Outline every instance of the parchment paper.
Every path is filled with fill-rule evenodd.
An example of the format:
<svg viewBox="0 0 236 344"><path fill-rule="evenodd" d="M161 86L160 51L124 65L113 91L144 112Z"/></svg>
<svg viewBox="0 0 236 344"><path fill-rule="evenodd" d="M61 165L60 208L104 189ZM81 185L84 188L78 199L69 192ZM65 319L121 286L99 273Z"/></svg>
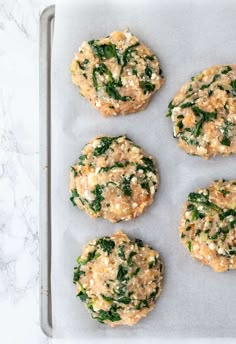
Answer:
<svg viewBox="0 0 236 344"><path fill-rule="evenodd" d="M160 1L150 0L134 1L114 0L67 2L57 6L52 65L53 65L52 162L52 202L53 206L52 261L52 296L54 337L73 337L90 343L94 340L114 338L125 340L175 336L236 336L236 271L217 273L193 260L180 242L178 235L178 226L183 205L189 192L198 187L205 187L214 179L223 178L228 179L236 177L236 157L219 157L206 161L199 157L189 156L177 147L177 142L172 136L172 126L169 119L165 118L168 103L184 82L207 67L216 64L236 63L236 1L207 0L185 1ZM72 283L73 269L84 245L91 239L113 233L122 228L129 236L140 238L160 251L165 267L165 277L164 290L154 310L143 320L132 328L124 327L112 329L93 320L83 305L75 296L75 289ZM154 203L144 214L135 220L125 223L113 224L101 219L93 220L69 202L69 175L70 167L77 159L83 146L94 137L100 134L111 135L120 135L124 133L157 159L160 172L161 184ZM72 85L69 69L69 64L82 41L105 36L117 29L123 30L127 27L158 54L167 84L154 96L146 111L124 117L104 118L79 94L79 89Z"/></svg>

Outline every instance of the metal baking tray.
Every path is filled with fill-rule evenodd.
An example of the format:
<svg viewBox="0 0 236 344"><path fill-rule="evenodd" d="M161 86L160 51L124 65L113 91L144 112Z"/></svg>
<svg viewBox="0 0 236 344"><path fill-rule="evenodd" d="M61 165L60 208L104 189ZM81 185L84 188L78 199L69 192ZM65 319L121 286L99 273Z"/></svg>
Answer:
<svg viewBox="0 0 236 344"><path fill-rule="evenodd" d="M40 217L39 225L40 231L40 322L42 330L47 336L52 337L52 315L51 292L51 284L50 280L51 268L51 201L50 197L51 177L51 167L50 163L51 155L51 142L50 138L51 120L51 50L52 46L55 11L55 6L53 5L44 9L40 16L40 39L39 62L39 94L40 138L40 207L39 211Z"/></svg>
<svg viewBox="0 0 236 344"><path fill-rule="evenodd" d="M52 218L51 190L52 186L51 179L51 148L52 150L51 137L52 117L51 108L51 52L53 36L53 31L55 15L55 6L50 6L43 11L40 18L40 111L40 259L40 306L41 328L46 335L51 337L53 336L52 311L51 276L51 240L52 230L51 226ZM208 175L209 169L213 170L212 176L216 177L215 169L219 166L219 161L216 160L208 163L209 168L204 170L204 162L196 160L196 166L202 166L202 176L196 176L196 185L201 185L208 181L209 175L205 178L203 174ZM187 193L188 187L191 191L190 183L183 188L183 184L178 184L179 193ZM169 93L177 89L177 84L172 82L173 85L169 85ZM180 255L176 264L181 264L185 257ZM213 48L212 53L209 57L209 62L214 56L215 52ZM182 290L182 281L179 281L178 290ZM191 271L191 264L189 259L189 264L186 271ZM210 326L206 336L211 336L211 330ZM226 337L225 333L223 328L220 335ZM186 156L184 160L188 162L188 167L191 165ZM185 281L185 287L192 284ZM58 335L54 326L54 336ZM202 329L198 332L203 336L204 334ZM169 99L169 95L167 93L163 96ZM180 157L181 153L176 151L177 156ZM201 62L201 55L199 58L199 66ZM185 64L181 66L182 70L185 68ZM236 333L230 329L233 336ZM174 74L171 81L174 81L174 76L178 74ZM204 3L198 0L196 3ZM165 202L161 205L165 208ZM196 277L198 267L196 265ZM173 294L177 293L175 288ZM204 60L204 65L208 63ZM200 178L204 181L200 183ZM220 3L220 0L214 2ZM204 277L202 273L202 282ZM81 14L81 7L79 7L80 12ZM58 7L58 12L61 10ZM168 101L162 100L166 103ZM189 5L189 11L191 10Z"/></svg>

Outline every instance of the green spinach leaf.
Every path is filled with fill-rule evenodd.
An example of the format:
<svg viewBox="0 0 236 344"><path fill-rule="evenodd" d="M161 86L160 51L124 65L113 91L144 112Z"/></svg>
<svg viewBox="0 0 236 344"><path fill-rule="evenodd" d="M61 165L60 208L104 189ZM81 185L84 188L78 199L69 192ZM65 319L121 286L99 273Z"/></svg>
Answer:
<svg viewBox="0 0 236 344"><path fill-rule="evenodd" d="M108 237L102 237L104 238L100 238L97 242L97 245L99 245L103 251L108 253L108 255L111 253L115 246L115 242Z"/></svg>

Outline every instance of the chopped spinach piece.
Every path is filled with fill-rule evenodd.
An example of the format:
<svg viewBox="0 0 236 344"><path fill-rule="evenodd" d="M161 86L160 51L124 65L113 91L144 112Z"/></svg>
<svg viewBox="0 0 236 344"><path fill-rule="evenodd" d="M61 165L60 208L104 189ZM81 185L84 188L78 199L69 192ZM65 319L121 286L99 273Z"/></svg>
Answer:
<svg viewBox="0 0 236 344"><path fill-rule="evenodd" d="M184 130L178 134L184 141L191 145L198 145L198 141L196 139L192 139L192 136L195 130L194 128L192 129L188 128L184 128Z"/></svg>
<svg viewBox="0 0 236 344"><path fill-rule="evenodd" d="M232 80L234 81L231 81L230 85L232 86L233 91L233 95L236 96L236 80Z"/></svg>
<svg viewBox="0 0 236 344"><path fill-rule="evenodd" d="M222 140L220 142L222 145L229 146L231 145L231 141L228 137L224 136Z"/></svg>
<svg viewBox="0 0 236 344"><path fill-rule="evenodd" d="M92 74L94 86L96 91L98 91L98 83L96 75L96 73L99 73L100 75L104 74L108 75L108 78L109 80L107 84L104 84L106 92L110 97L111 98L118 100L125 101L129 100L132 98L129 96L121 96L116 87L121 87L122 85L121 78L119 77L118 81L114 80L113 76L111 72L104 63L101 63L99 66L93 69L93 73Z"/></svg>
<svg viewBox="0 0 236 344"><path fill-rule="evenodd" d="M102 191L103 187L102 186L97 184L95 188L92 192L96 197L95 198L89 205L90 209L91 209L96 213L101 210L101 203L104 199L104 197L102 195Z"/></svg>
<svg viewBox="0 0 236 344"><path fill-rule="evenodd" d="M75 283L79 280L81 276L85 274L85 272L80 270L82 265L84 265L91 261L91 260L96 259L99 257L100 257L100 253L96 253L96 250L93 251L88 253L88 255L86 259L83 260L82 261L80 255L77 259L78 265L79 266L74 268L73 282Z"/></svg>
<svg viewBox="0 0 236 344"><path fill-rule="evenodd" d="M147 299L143 300L140 300L136 306L136 308L135 306L136 310L139 310L145 307L149 307Z"/></svg>
<svg viewBox="0 0 236 344"><path fill-rule="evenodd" d="M220 74L216 74L216 76L215 74L212 80L209 84L205 84L200 87L200 90L202 90L209 87L209 86L221 77L221 75Z"/></svg>
<svg viewBox="0 0 236 344"><path fill-rule="evenodd" d="M231 193L227 190L221 189L223 190L218 190L224 195L222 196L227 196L225 195L229 194Z"/></svg>
<svg viewBox="0 0 236 344"><path fill-rule="evenodd" d="M73 166L71 166L71 170L73 173L73 174L75 178L78 174L76 170Z"/></svg>
<svg viewBox="0 0 236 344"><path fill-rule="evenodd" d="M96 44L96 41L92 40L88 42L88 43L93 50L94 53L100 60L109 59L113 57L117 57L117 52L116 45L111 43L107 44L100 45Z"/></svg>
<svg viewBox="0 0 236 344"><path fill-rule="evenodd" d="M145 164L147 169L148 167L149 171L153 171L154 166L153 161L153 160L149 158L144 156L142 159L142 160Z"/></svg>
<svg viewBox="0 0 236 344"><path fill-rule="evenodd" d="M71 195L70 200L75 207L77 205L75 201L75 198L78 198L82 204L83 205L84 205L84 201L78 193L76 189L72 189L74 190L71 190Z"/></svg>
<svg viewBox="0 0 236 344"><path fill-rule="evenodd" d="M73 283L75 283L79 280L81 276L85 274L85 272L80 270L81 266L80 264L79 266L74 268L73 279Z"/></svg>
<svg viewBox="0 0 236 344"><path fill-rule="evenodd" d="M135 75L139 74L138 73L136 68L133 68L132 70L132 74Z"/></svg>
<svg viewBox="0 0 236 344"><path fill-rule="evenodd" d="M192 242L190 240L188 243L188 248L191 253L192 250Z"/></svg>
<svg viewBox="0 0 236 344"><path fill-rule="evenodd" d="M87 308L91 310L93 312L94 312L93 305L93 303L91 302L89 303L87 303Z"/></svg>
<svg viewBox="0 0 236 344"><path fill-rule="evenodd" d="M77 164L82 166L86 165L84 163L84 161L87 157L87 155L81 155L79 158L78 163Z"/></svg>
<svg viewBox="0 0 236 344"><path fill-rule="evenodd" d="M112 322L118 321L121 320L119 313L117 313L117 306L113 304L108 311L105 311L101 309L98 312L99 317L95 317L99 322L104 323L104 320L108 320Z"/></svg>
<svg viewBox="0 0 236 344"><path fill-rule="evenodd" d="M146 66L145 71L144 71L146 76L149 78L151 78L152 74L152 69L148 66Z"/></svg>
<svg viewBox="0 0 236 344"><path fill-rule="evenodd" d="M99 66L94 68L92 74L93 82L95 90L98 91L98 83L96 73L101 74L99 75L107 74L109 79L109 82L114 82L114 80L111 72L104 63L101 63Z"/></svg>
<svg viewBox="0 0 236 344"><path fill-rule="evenodd" d="M142 240L140 239L135 238L135 242L138 246L139 247L143 247L144 245Z"/></svg>
<svg viewBox="0 0 236 344"><path fill-rule="evenodd" d="M130 185L131 179L132 179L134 175L132 174L131 176L127 177L124 176L122 182L121 187L123 191L126 196L131 196L132 194L132 190Z"/></svg>
<svg viewBox="0 0 236 344"><path fill-rule="evenodd" d="M187 92L192 92L193 91L193 87L192 84L190 84L189 89L188 88Z"/></svg>
<svg viewBox="0 0 236 344"><path fill-rule="evenodd" d="M187 102L179 106L182 108L187 108L192 106L195 104L192 102Z"/></svg>
<svg viewBox="0 0 236 344"><path fill-rule="evenodd" d="M199 229L197 229L196 234L196 236L199 236L201 232L201 230Z"/></svg>
<svg viewBox="0 0 236 344"><path fill-rule="evenodd" d="M195 114L201 117L202 116L204 116L204 120L207 121L211 120L212 119L216 119L217 115L217 112L216 111L212 112L207 112L203 110L196 106L195 106L192 108Z"/></svg>
<svg viewBox="0 0 236 344"><path fill-rule="evenodd" d="M236 217L236 211L232 209L229 209L225 211L219 215L220 220L223 220L229 216L233 216Z"/></svg>
<svg viewBox="0 0 236 344"><path fill-rule="evenodd" d="M220 73L225 74L226 74L233 69L229 66L225 66L225 69Z"/></svg>
<svg viewBox="0 0 236 344"><path fill-rule="evenodd" d="M124 266L120 264L118 268L118 270L117 277L118 281L122 282L122 281L126 280L128 271L127 267Z"/></svg>
<svg viewBox="0 0 236 344"><path fill-rule="evenodd" d="M233 135L232 130L235 125L235 124L227 120L225 120L222 129L223 133L223 137L221 141L220 142L222 145L229 146L231 145L231 139Z"/></svg>
<svg viewBox="0 0 236 344"><path fill-rule="evenodd" d="M131 302L131 298L127 296L123 296L119 298L116 300L116 301L120 303L127 304L129 304Z"/></svg>
<svg viewBox="0 0 236 344"><path fill-rule="evenodd" d="M136 164L136 168L137 172L138 170L142 170L145 172L143 173L151 172L155 172L153 160L147 157L143 157L142 160L143 161L145 165Z"/></svg>
<svg viewBox="0 0 236 344"><path fill-rule="evenodd" d="M83 262L82 263L82 264L86 264L91 261L95 259L96 259L102 255L100 253L96 253L96 250L93 251L88 253L87 259Z"/></svg>
<svg viewBox="0 0 236 344"><path fill-rule="evenodd" d="M77 61L77 65L78 64L80 69L85 70L85 67L79 62L81 61Z"/></svg>
<svg viewBox="0 0 236 344"><path fill-rule="evenodd" d="M181 233L181 238L184 238L186 235L183 233Z"/></svg>
<svg viewBox="0 0 236 344"><path fill-rule="evenodd" d="M92 49L94 53L98 58L102 60L104 57L104 52L102 46L98 45L97 45L95 40L90 40L88 43Z"/></svg>
<svg viewBox="0 0 236 344"><path fill-rule="evenodd" d="M82 290L75 296L78 296L82 302L84 302L88 299L88 295L87 295L86 291L82 291Z"/></svg>
<svg viewBox="0 0 236 344"><path fill-rule="evenodd" d="M125 296L126 292L126 287L127 287L126 285L121 283L119 287L117 288L119 289L115 289L113 290L115 294L119 297ZM126 280L125 281L126 283Z"/></svg>
<svg viewBox="0 0 236 344"><path fill-rule="evenodd" d="M105 85L106 92L109 96L109 97L114 99L123 101L127 101L133 99L129 96L121 96L117 89L116 88L114 84L115 83L109 83Z"/></svg>
<svg viewBox="0 0 236 344"><path fill-rule="evenodd" d="M177 122L176 126L180 129L182 129L184 126L182 120L181 120Z"/></svg>
<svg viewBox="0 0 236 344"><path fill-rule="evenodd" d="M210 240L216 240L218 237L218 233L213 234L215 235L209 236L208 236Z"/></svg>
<svg viewBox="0 0 236 344"><path fill-rule="evenodd" d="M153 84L149 81L142 81L140 82L140 86L143 90L144 95L145 94L153 92L155 89L155 85Z"/></svg>
<svg viewBox="0 0 236 344"><path fill-rule="evenodd" d="M215 74L217 75L214 75L212 82L214 82L220 78L222 76L219 74Z"/></svg>
<svg viewBox="0 0 236 344"><path fill-rule="evenodd" d="M136 270L130 274L130 278L134 277L135 276L139 273L140 269L141 268L136 268Z"/></svg>
<svg viewBox="0 0 236 344"><path fill-rule="evenodd" d="M103 237L105 238L101 238L97 241L97 245L99 245L103 251L108 253L108 255L111 253L115 246L115 242L108 237Z"/></svg>
<svg viewBox="0 0 236 344"><path fill-rule="evenodd" d="M148 193L150 193L150 189L149 182L146 178L144 181L142 181L140 185L142 186L140 187L144 189L147 190Z"/></svg>
<svg viewBox="0 0 236 344"><path fill-rule="evenodd" d="M114 300L112 297L106 296L104 294L100 294L102 298L106 301L110 302Z"/></svg>
<svg viewBox="0 0 236 344"><path fill-rule="evenodd" d="M194 135L195 137L199 136L200 132L201 129L204 122L207 122L217 118L217 113L216 111L212 112L207 112L203 110L196 106L193 106L192 109L195 114L200 117L200 120L198 121L194 131Z"/></svg>
<svg viewBox="0 0 236 344"><path fill-rule="evenodd" d="M116 46L113 44L109 44L107 45L103 45L104 56L108 59L109 59L116 56Z"/></svg>
<svg viewBox="0 0 236 344"><path fill-rule="evenodd" d="M192 221L196 220L200 218L201 219L205 217L205 214L198 211L198 210L195 205L191 204L189 204L187 208L188 211L192 211Z"/></svg>
<svg viewBox="0 0 236 344"><path fill-rule="evenodd" d="M123 70L123 69L129 62L131 58L131 53L136 50L134 48L140 45L140 44L141 43L137 42L127 48L125 50L122 56L122 60L121 65L122 66L120 74L122 74Z"/></svg>
<svg viewBox="0 0 236 344"><path fill-rule="evenodd" d="M157 260L156 256L155 256L153 261L149 262L149 269L150 269L156 266L157 262Z"/></svg>
<svg viewBox="0 0 236 344"><path fill-rule="evenodd" d="M128 257L127 262L128 266L132 266L133 264L132 258L136 255L137 255L137 252L133 251L131 251Z"/></svg>
<svg viewBox="0 0 236 344"><path fill-rule="evenodd" d="M216 204L209 201L209 195L206 195L198 193L193 192L188 195L188 201L192 202L193 203L198 203L203 205L216 211L221 211L221 208L216 205Z"/></svg>
<svg viewBox="0 0 236 344"><path fill-rule="evenodd" d="M86 69L85 65L88 64L89 60L87 59L85 59L82 63L79 61L77 61L77 65L78 64L80 69L84 71L85 69L86 71Z"/></svg>
<svg viewBox="0 0 236 344"><path fill-rule="evenodd" d="M105 153L109 148L114 141L120 137L101 137L100 140L100 144L94 149L93 154L95 156L99 156Z"/></svg>
<svg viewBox="0 0 236 344"><path fill-rule="evenodd" d="M172 101L171 101L168 106L168 114L167 112L166 117L171 117L172 115L172 111L175 106L176 105L173 105Z"/></svg>
<svg viewBox="0 0 236 344"><path fill-rule="evenodd" d="M125 251L123 250L125 250L125 246L123 245L119 245L118 248L118 256L124 260L126 259L125 255Z"/></svg>
<svg viewBox="0 0 236 344"><path fill-rule="evenodd" d="M190 202L197 203L208 202L209 198L208 195L206 195L202 193L197 193L193 192L188 195L188 199Z"/></svg>
<svg viewBox="0 0 236 344"><path fill-rule="evenodd" d="M209 98L214 92L213 90L209 90L208 94Z"/></svg>
<svg viewBox="0 0 236 344"><path fill-rule="evenodd" d="M158 295L159 287L156 287L154 291L150 294L149 299L152 299L154 301L156 297L157 293Z"/></svg>
<svg viewBox="0 0 236 344"><path fill-rule="evenodd" d="M201 90L203 90L209 87L211 84L205 84L201 86L200 89Z"/></svg>
<svg viewBox="0 0 236 344"><path fill-rule="evenodd" d="M147 59L151 61L154 61L155 59L155 55L150 55L152 56L146 56L146 60Z"/></svg>

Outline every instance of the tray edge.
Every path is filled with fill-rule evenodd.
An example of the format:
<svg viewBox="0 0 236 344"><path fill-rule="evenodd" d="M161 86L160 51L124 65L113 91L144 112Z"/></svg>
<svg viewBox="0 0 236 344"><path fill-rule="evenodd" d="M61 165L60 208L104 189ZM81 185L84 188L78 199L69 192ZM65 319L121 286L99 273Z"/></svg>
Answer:
<svg viewBox="0 0 236 344"><path fill-rule="evenodd" d="M51 292L51 201L50 197L51 177L51 168L50 164L51 152L51 139L50 135L51 127L51 52L53 28L55 13L55 4L47 7L41 12L40 17L39 73L39 106L40 140L40 157L39 161L40 175L39 227L40 257L40 325L43 332L47 337L53 337L52 315Z"/></svg>

